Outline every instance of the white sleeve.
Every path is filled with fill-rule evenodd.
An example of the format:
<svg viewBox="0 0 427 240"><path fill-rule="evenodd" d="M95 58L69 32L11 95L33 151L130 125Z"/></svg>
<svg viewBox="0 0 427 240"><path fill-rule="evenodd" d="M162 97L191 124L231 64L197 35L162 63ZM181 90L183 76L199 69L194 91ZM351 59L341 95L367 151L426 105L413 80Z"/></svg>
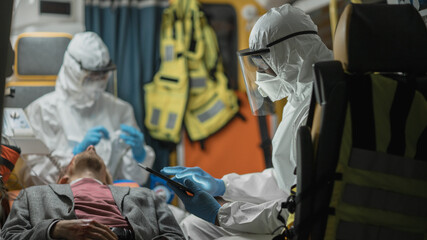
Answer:
<svg viewBox="0 0 427 240"><path fill-rule="evenodd" d="M25 111L36 138L40 139L46 146L49 150L51 154L23 154L21 155L24 165L19 174L20 180L27 186L56 183L60 170L68 165L73 157L72 150L64 133L62 126L55 108L50 102L50 100L55 100L53 93L51 93L40 98L25 108Z"/></svg>
<svg viewBox="0 0 427 240"><path fill-rule="evenodd" d="M20 156L23 161L23 165L18 174L21 181L25 187L36 185L42 185L56 183L60 172L60 170L64 169L69 163L72 158L72 155L68 156L59 156L32 154L26 154Z"/></svg>
<svg viewBox="0 0 427 240"><path fill-rule="evenodd" d="M239 201L248 202L256 204L267 202L272 200L285 199L288 197L288 194L278 187L273 168L269 168L262 172L239 175L234 173L225 175L222 179L224 182L226 187L226 191L222 197L226 200L231 201Z"/></svg>
<svg viewBox="0 0 427 240"><path fill-rule="evenodd" d="M260 204L255 204L241 201L226 203L219 209L218 216L218 221L221 227L225 228L227 230L232 231L262 234L270 234L277 233L277 229L284 226L284 223L278 219L279 212L285 220L288 216L288 212L284 210L280 212L282 202L286 201L286 199L282 199L280 200L271 201Z"/></svg>
<svg viewBox="0 0 427 240"><path fill-rule="evenodd" d="M137 161L133 157L132 151L129 147L129 149L121 161L121 162L117 168L117 172L112 174L114 179L125 179L134 181L141 185L145 184L147 181L150 173L138 166ZM133 127L140 130L136 122L133 107L129 103L124 101L120 99L114 98L115 103L121 105L120 117L117 121L121 124L125 124ZM144 143L144 147L146 154L145 158L142 163L146 166L151 168L153 166L155 159L155 153L151 146Z"/></svg>

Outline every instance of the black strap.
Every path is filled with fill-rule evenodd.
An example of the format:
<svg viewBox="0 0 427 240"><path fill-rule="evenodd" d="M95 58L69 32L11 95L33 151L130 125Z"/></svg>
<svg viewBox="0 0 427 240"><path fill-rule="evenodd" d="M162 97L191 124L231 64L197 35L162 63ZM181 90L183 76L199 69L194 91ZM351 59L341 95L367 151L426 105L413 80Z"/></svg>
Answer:
<svg viewBox="0 0 427 240"><path fill-rule="evenodd" d="M404 83L398 82L392 105L391 104L390 116L391 138L387 151L388 153L403 156L405 152L406 146L405 131L407 118L414 98L415 90Z"/></svg>
<svg viewBox="0 0 427 240"><path fill-rule="evenodd" d="M301 233L304 233L311 232L311 226L322 218L326 215L335 215L335 208L328 207L321 210L312 214L307 218L301 220L298 225L294 225L290 230L291 230L291 237L297 236Z"/></svg>
<svg viewBox="0 0 427 240"><path fill-rule="evenodd" d="M342 173L336 173L332 176L325 176L320 179L317 183L310 185L312 186L307 187L306 191L302 192L297 195L292 191L295 185L290 188L293 194L288 197L286 202L281 203L281 209L278 214L277 218L281 221L286 225L286 220L281 216L281 212L283 208L287 208L290 213L294 213L298 204L305 198L309 196L315 194L317 189L323 189L322 186L330 183L335 180L342 180ZM327 215L335 215L335 209L329 207L320 210L312 214L309 219L303 219L300 221L298 226L293 226L291 230L286 228L284 232L272 239L284 239L284 237L290 238L298 234L298 231L305 229L311 226L314 222L318 221L320 217ZM275 238L279 236L281 238Z"/></svg>
<svg viewBox="0 0 427 240"><path fill-rule="evenodd" d="M314 113L316 105L315 90L314 86L313 89L311 96L310 105L308 113L307 121L305 125L311 128L312 128L312 125L314 117Z"/></svg>
<svg viewBox="0 0 427 240"><path fill-rule="evenodd" d="M116 234L119 240L134 240L135 238L133 230L125 228L111 227L113 228L110 228L112 232Z"/></svg>
<svg viewBox="0 0 427 240"><path fill-rule="evenodd" d="M0 165L4 165L5 166L11 171L13 171L14 165L13 163L6 159L2 157L0 157Z"/></svg>
<svg viewBox="0 0 427 240"><path fill-rule="evenodd" d="M418 140L417 146L417 150L414 158L418 160L420 160L427 161L427 149L426 145L427 141L427 128L425 128Z"/></svg>
<svg viewBox="0 0 427 240"><path fill-rule="evenodd" d="M284 37L278 39L272 42L267 44L266 47L270 47L278 43L286 40L293 37L301 35L310 34L317 34L317 32L315 31L299 31L301 32L296 32L288 35Z"/></svg>
<svg viewBox="0 0 427 240"><path fill-rule="evenodd" d="M19 154L21 153L21 151L20 147L6 144L2 144L2 147L3 145L2 150L3 148L4 147L10 148L11 149Z"/></svg>
<svg viewBox="0 0 427 240"><path fill-rule="evenodd" d="M281 205L282 209L284 208L288 209L289 213L295 213L296 207L296 202L295 200L296 196L294 195L290 195L287 199L287 201L282 203ZM282 218L280 214L281 213L281 209L279 212L279 216L278 217L280 221L281 219L279 218Z"/></svg>
<svg viewBox="0 0 427 240"><path fill-rule="evenodd" d="M349 84L349 100L351 108L352 128L353 143L353 147L361 148L363 149L375 151L376 149L376 143L375 126L373 105L372 86L371 82L370 75L357 74L353 76Z"/></svg>
<svg viewBox="0 0 427 240"><path fill-rule="evenodd" d="M205 140L200 140L199 143L200 143L200 147L202 150L203 152L205 149Z"/></svg>
<svg viewBox="0 0 427 240"><path fill-rule="evenodd" d="M294 202L295 200L295 204L299 204L304 199L311 195L315 195L317 191L322 191L327 184L332 184L332 182L337 181L341 181L343 177L341 173L336 172L332 175L325 175L320 177L318 181L306 187L304 191L299 192L295 197Z"/></svg>
<svg viewBox="0 0 427 240"><path fill-rule="evenodd" d="M240 112L240 111L236 113L236 117L239 117L242 121L246 121L246 119L244 115Z"/></svg>
<svg viewBox="0 0 427 240"><path fill-rule="evenodd" d="M262 148L264 155L265 164L266 168L271 168L272 166L272 146L270 137L268 133L267 121L265 116L258 116L258 122L261 138L261 142L260 147Z"/></svg>
<svg viewBox="0 0 427 240"><path fill-rule="evenodd" d="M163 76L160 76L160 79L163 80L177 83L179 80L180 79L167 77Z"/></svg>
<svg viewBox="0 0 427 240"><path fill-rule="evenodd" d="M219 64L219 58L221 53L220 53L218 49L217 52L215 63L212 69L210 69L209 74L211 76L212 80L216 82L217 80L215 73L216 73L218 64Z"/></svg>
<svg viewBox="0 0 427 240"><path fill-rule="evenodd" d="M195 37L194 31L195 33L194 23L195 21L199 21L199 19L195 19L195 15L193 10L191 11L192 17L191 15L192 20L191 27L191 31L190 42L189 51L194 52L195 50L197 41L193 38Z"/></svg>
<svg viewBox="0 0 427 240"><path fill-rule="evenodd" d="M290 228L290 229L285 226L284 225L284 229L281 234L275 236L272 240L280 240L289 239L293 238L294 234L294 228Z"/></svg>
<svg viewBox="0 0 427 240"><path fill-rule="evenodd" d="M176 30L174 22L176 22L178 19L176 11L173 11L174 21L172 23L172 38L176 40L177 36L176 38Z"/></svg>

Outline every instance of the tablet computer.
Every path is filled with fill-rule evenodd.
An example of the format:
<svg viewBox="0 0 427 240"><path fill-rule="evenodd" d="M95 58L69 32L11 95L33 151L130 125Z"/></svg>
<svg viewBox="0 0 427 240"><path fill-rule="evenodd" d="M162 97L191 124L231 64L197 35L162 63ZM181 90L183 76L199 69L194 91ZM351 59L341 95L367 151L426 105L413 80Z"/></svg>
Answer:
<svg viewBox="0 0 427 240"><path fill-rule="evenodd" d="M189 188L178 182L171 179L167 176L146 166L142 164L138 163L139 166L149 172L165 180L169 183L181 190L189 193L194 194Z"/></svg>

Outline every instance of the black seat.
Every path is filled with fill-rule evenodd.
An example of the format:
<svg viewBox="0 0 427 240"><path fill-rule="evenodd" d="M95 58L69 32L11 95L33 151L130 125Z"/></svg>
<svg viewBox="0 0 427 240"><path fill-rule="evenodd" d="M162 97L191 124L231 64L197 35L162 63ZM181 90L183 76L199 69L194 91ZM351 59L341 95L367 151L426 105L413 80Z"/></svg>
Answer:
<svg viewBox="0 0 427 240"><path fill-rule="evenodd" d="M296 207L293 239L427 239L427 103L426 99L427 47L427 30L418 12L410 5L360 4L350 4L345 9L338 24L334 41L334 54L336 61L315 63L314 70L316 75L315 88L316 103L312 126L301 127L298 133L297 186Z"/></svg>

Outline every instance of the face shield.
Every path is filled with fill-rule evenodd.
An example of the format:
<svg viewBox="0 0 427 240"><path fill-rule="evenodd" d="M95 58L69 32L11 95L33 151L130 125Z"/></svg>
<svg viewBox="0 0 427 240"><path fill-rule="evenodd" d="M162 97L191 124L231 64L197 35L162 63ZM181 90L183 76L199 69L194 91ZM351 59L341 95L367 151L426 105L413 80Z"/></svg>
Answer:
<svg viewBox="0 0 427 240"><path fill-rule="evenodd" d="M257 72L270 72L274 73L269 66L263 59L260 54L264 53L268 53L268 51L252 51L245 49L237 53L241 67L245 83L247 95L253 115L260 116L271 114L273 114L275 109L274 107L274 103L267 97L262 96L258 90L258 85L256 84L257 76Z"/></svg>
<svg viewBox="0 0 427 240"><path fill-rule="evenodd" d="M300 35L307 34L317 34L317 31L302 31L293 33L278 39L266 45L266 48L262 48L257 50L247 49L241 50L237 52L243 75L245 82L248 97L253 115L262 115L273 114L275 109L274 106L273 101L280 100L276 96L283 86L280 82L281 80L276 76L280 73L276 73L266 60L269 56L271 47L290 38Z"/></svg>
<svg viewBox="0 0 427 240"><path fill-rule="evenodd" d="M68 53L74 61L78 64L79 64L80 68L85 74L83 78L82 79L82 85L85 89L86 87L93 88L90 86L98 86L96 85L106 86L108 82L108 80L111 76L113 71L116 69L116 65L110 60L108 64L106 66L97 68L92 68L84 67L83 64L74 57L69 53Z"/></svg>

